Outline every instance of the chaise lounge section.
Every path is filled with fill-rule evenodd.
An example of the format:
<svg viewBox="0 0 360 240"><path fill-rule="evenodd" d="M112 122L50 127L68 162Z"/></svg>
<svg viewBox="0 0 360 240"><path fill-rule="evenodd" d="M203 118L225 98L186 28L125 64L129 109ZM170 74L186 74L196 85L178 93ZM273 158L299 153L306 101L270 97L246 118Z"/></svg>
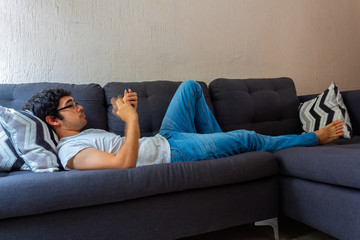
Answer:
<svg viewBox="0 0 360 240"><path fill-rule="evenodd" d="M360 164L360 108L359 104L360 100L360 91L350 91L342 92L343 99L349 113L353 129L354 136L350 139L340 139L332 143L326 145L308 148L297 148L285 149L274 154L279 160L280 171L281 199L281 212L285 215L322 231L339 239L350 239L354 240L360 238L360 178L359 174ZM303 102L315 96L301 96L299 101Z"/></svg>
<svg viewBox="0 0 360 240"><path fill-rule="evenodd" d="M360 163L360 90L342 92L341 94L351 120L353 131L352 139L339 139L332 143L321 146L311 147L300 147L285 149L274 153L279 162L280 206L280 215L284 215L324 232L339 239L355 240L360 238L360 179L359 175ZM317 97L317 95L296 96L295 87L292 80L288 78L278 79L218 79L210 83L211 98L215 109L215 115L223 129L227 131L242 128L256 131L260 133L271 135L288 134L302 134L302 129L298 108L301 103ZM227 108L223 109L224 104Z"/></svg>

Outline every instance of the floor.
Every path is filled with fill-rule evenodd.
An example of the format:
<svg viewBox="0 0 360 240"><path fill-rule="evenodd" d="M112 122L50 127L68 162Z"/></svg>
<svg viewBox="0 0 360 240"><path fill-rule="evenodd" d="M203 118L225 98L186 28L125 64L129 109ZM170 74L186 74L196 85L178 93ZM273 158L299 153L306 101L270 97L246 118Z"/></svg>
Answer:
<svg viewBox="0 0 360 240"><path fill-rule="evenodd" d="M181 240L270 240L274 239L274 234L271 226L254 226L254 224L250 224L214 232L204 234L191 237L178 239ZM337 239L319 231L293 220L284 217L279 219L279 224L280 240L337 240Z"/></svg>

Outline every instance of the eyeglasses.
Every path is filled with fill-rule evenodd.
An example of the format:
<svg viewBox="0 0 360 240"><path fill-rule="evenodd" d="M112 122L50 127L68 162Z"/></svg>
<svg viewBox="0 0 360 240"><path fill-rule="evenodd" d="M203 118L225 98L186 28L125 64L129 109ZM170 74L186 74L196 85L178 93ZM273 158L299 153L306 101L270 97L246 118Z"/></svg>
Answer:
<svg viewBox="0 0 360 240"><path fill-rule="evenodd" d="M73 104L64 107L56 110L57 111L59 111L70 108L77 109L77 106L80 105L76 102L71 103Z"/></svg>

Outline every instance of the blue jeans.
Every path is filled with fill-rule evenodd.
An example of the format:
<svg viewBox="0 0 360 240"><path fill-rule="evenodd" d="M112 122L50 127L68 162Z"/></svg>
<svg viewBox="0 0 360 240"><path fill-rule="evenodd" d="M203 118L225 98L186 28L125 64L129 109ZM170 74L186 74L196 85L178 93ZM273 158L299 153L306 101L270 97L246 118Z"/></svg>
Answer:
<svg viewBox="0 0 360 240"><path fill-rule="evenodd" d="M299 135L267 136L255 133L254 131L238 130L223 133L214 116L206 104L201 87L196 81L188 80L181 84L175 94L167 110L160 129L159 134L167 138L171 148L171 162L193 161L213 159L230 156L246 152L257 151L265 151L274 152L286 148L298 146L314 146L318 144L318 139L315 133L307 133Z"/></svg>

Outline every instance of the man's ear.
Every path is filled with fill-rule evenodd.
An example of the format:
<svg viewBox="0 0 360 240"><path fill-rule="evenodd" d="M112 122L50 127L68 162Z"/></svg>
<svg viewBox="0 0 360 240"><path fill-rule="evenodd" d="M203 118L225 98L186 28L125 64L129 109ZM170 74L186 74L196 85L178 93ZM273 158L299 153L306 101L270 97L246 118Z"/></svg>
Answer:
<svg viewBox="0 0 360 240"><path fill-rule="evenodd" d="M45 119L47 123L51 126L57 126L59 125L59 121L58 121L59 119L53 116L46 116Z"/></svg>

